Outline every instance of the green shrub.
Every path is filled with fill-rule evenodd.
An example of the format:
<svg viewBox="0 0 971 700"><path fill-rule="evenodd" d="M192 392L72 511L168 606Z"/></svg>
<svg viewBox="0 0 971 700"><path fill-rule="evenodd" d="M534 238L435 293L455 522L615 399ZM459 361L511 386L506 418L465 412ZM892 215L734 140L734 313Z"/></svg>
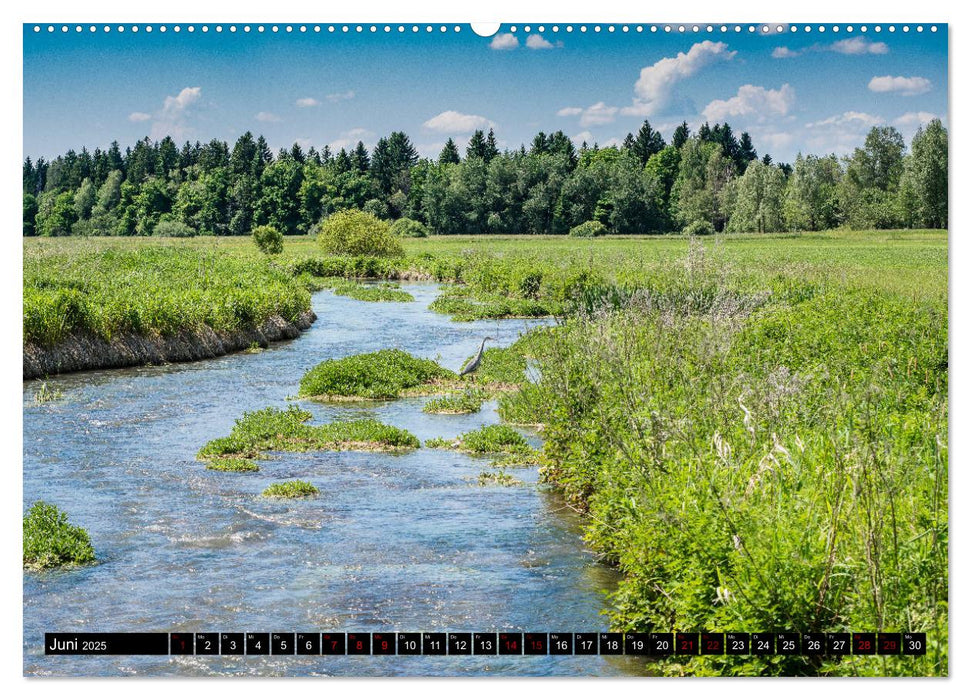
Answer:
<svg viewBox="0 0 971 700"><path fill-rule="evenodd" d="M172 237L177 238L194 237L199 234L194 228L174 218L167 218L171 215L163 215L155 226L152 232L154 236L163 237Z"/></svg>
<svg viewBox="0 0 971 700"><path fill-rule="evenodd" d="M380 351L324 361L306 373L301 380L299 395L306 397L347 397L377 399L389 399L399 397L403 391L437 383L441 380L455 379L456 375L433 361L415 357L406 352L396 349L386 349Z"/></svg>
<svg viewBox="0 0 971 700"><path fill-rule="evenodd" d="M572 228L568 234L572 237L581 237L586 238L603 236L607 234L607 229L601 222L592 220L580 224Z"/></svg>
<svg viewBox="0 0 971 700"><path fill-rule="evenodd" d="M252 235L255 244L260 251L267 255L275 255L283 252L283 235L279 230L272 226L268 225L264 225L253 228Z"/></svg>
<svg viewBox="0 0 971 700"><path fill-rule="evenodd" d="M395 220L391 225L391 232L398 237L407 238L424 238L428 236L428 229L426 225L421 222L405 217Z"/></svg>
<svg viewBox="0 0 971 700"><path fill-rule="evenodd" d="M292 481L273 483L263 491L261 496L269 498L308 498L317 496L321 492L315 486L307 482L298 480L292 480Z"/></svg>
<svg viewBox="0 0 971 700"><path fill-rule="evenodd" d="M690 236L703 236L714 235L715 231L714 227L710 222L703 220L697 220L688 224L683 230L683 234Z"/></svg>
<svg viewBox="0 0 971 700"><path fill-rule="evenodd" d="M318 240L326 252L333 255L388 257L401 257L404 253L403 248L397 237L391 233L389 224L370 213L349 209L332 214L322 221L319 227Z"/></svg>
<svg viewBox="0 0 971 700"><path fill-rule="evenodd" d="M390 214L387 204L380 199L373 198L366 201L363 208L363 211L380 219L385 220L389 218Z"/></svg>
<svg viewBox="0 0 971 700"><path fill-rule="evenodd" d="M84 529L70 524L66 515L55 506L38 500L31 507L23 519L23 569L39 570L71 565L80 565L95 562L95 557L88 533Z"/></svg>

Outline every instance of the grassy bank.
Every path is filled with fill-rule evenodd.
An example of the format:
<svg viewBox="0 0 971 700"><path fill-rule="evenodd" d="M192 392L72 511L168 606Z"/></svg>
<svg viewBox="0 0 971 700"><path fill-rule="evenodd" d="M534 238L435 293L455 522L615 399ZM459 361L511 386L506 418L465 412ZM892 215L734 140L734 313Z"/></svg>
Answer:
<svg viewBox="0 0 971 700"><path fill-rule="evenodd" d="M939 675L947 673L948 557L947 461L948 333L944 251L913 258L875 244L862 256L852 247L835 257L828 272L791 265L772 275L756 267L739 270L733 259L707 247L684 256L684 286L603 295L553 331L535 356L542 381L499 401L501 415L544 424L544 480L557 486L586 517L588 542L625 575L613 598L612 625L617 630L796 630L800 631L919 630L928 632L928 655L923 657L694 657L658 662L665 674ZM839 274L841 266L858 268L853 276Z"/></svg>
<svg viewBox="0 0 971 700"><path fill-rule="evenodd" d="M274 315L293 323L310 308L310 294L301 280L258 257L228 253L215 244L208 247L117 245L113 242L75 239L25 242L23 291L24 341L50 347L74 332L87 331L107 340L118 334L165 335L207 327L218 332L255 328Z"/></svg>

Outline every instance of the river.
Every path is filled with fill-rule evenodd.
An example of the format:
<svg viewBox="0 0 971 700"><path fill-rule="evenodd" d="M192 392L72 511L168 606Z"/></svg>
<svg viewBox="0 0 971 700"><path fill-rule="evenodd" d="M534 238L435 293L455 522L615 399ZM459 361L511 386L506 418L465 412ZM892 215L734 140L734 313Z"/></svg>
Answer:
<svg viewBox="0 0 971 700"><path fill-rule="evenodd" d="M286 405L304 372L324 359L396 347L457 369L488 333L507 346L529 325L521 320L457 323L426 309L438 292L434 284L406 284L414 303L367 303L319 291L312 298L318 321L299 338L255 354L240 354L187 364L78 373L48 379L48 388L64 392L61 400L39 404L34 400L40 381L24 382L24 509L39 498L55 504L89 532L100 564L66 571L24 574L24 675L348 675L629 675L643 672L643 660L598 656L451 657L146 657L43 656L43 633L57 631L313 632L318 631L606 631L604 591L616 585L616 572L598 564L582 544L579 521L556 494L537 484L536 468L510 470L525 486L477 486L474 481L489 461L448 451L421 449L403 455L351 452L276 455L253 474L212 472L193 459L198 448L210 439L227 434L243 411ZM472 416L444 416L421 413L425 397L384 402L329 404L301 401L318 422L367 416L407 429L421 439L449 437L497 420L494 402ZM273 501L257 496L271 482L296 478L313 482L322 492L315 500Z"/></svg>

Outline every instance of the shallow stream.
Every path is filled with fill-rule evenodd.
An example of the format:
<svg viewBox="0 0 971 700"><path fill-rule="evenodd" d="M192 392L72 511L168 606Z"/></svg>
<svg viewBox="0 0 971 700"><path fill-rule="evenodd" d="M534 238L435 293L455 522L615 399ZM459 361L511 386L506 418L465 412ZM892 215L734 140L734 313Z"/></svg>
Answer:
<svg viewBox="0 0 971 700"><path fill-rule="evenodd" d="M486 334L505 347L529 326L522 320L457 323L426 309L439 290L433 284L407 284L413 303L367 303L319 291L312 300L319 319L302 337L255 354L245 353L187 364L79 373L47 379L48 389L63 391L61 400L39 404L33 399L42 382L24 382L24 509L39 498L56 504L90 533L100 564L69 571L24 575L24 673L30 675L621 675L638 673L644 664L622 658L578 656L474 657L82 657L42 655L44 631L312 632L317 631L604 631L604 591L613 587L617 576L583 547L578 519L556 494L537 484L536 468L508 470L525 486L477 486L476 478L489 461L448 451L421 449L402 455L361 452L280 454L252 474L210 472L193 457L203 443L229 432L241 412L286 404L304 372L324 359L396 347L458 369ZM302 402L318 422L369 416L409 430L421 439L452 436L497 420L494 403L472 416L444 416L421 413L425 397L385 402L330 404ZM275 501L257 497L269 483L296 478L313 482L322 492L315 500Z"/></svg>

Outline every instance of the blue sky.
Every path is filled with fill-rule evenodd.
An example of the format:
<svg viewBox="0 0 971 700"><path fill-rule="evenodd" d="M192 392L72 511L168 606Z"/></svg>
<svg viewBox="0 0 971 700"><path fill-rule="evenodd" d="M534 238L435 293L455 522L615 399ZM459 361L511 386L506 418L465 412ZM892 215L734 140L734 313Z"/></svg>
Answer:
<svg viewBox="0 0 971 700"><path fill-rule="evenodd" d="M114 139L124 147L147 135L157 139L169 133L178 141L234 140L246 130L264 134L274 149L294 143L335 148L362 140L369 145L393 130L405 130L423 155L435 156L448 136L463 144L474 129L494 127L501 147L516 148L539 131L562 130L578 142L616 143L647 119L669 139L676 124L728 121L736 132L749 131L760 154L770 152L775 160L792 160L797 152L845 154L860 144L871 125L893 124L909 139L920 123L947 115L947 29L941 24L936 31L866 31L803 31L739 32L671 32L601 31L543 27L503 26L494 38L478 37L464 24L459 32L396 31L335 31L272 31L210 30L154 31L96 31L33 31L33 25L24 26L24 155L49 158L70 149L105 147Z"/></svg>

